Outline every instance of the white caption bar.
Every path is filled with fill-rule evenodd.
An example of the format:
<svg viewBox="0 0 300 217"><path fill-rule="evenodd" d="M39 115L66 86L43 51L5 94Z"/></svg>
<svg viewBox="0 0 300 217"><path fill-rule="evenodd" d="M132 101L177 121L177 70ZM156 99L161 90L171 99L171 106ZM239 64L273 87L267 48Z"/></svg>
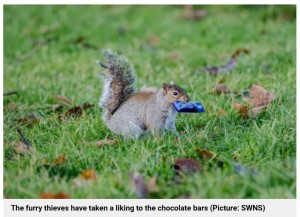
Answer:
<svg viewBox="0 0 300 217"><path fill-rule="evenodd" d="M120 217L141 216L162 216L164 217L177 215L186 216L198 216L231 217L239 216L252 217L268 217L283 216L296 217L296 199L267 199L269 200L249 199L242 200L236 199L217 199L203 200L193 199L181 200L173 199L151 200L125 200L117 199L113 200L109 199L94 199L80 200L76 199L56 200L39 200L35 199L29 200L22 200L4 199L4 216L14 217L18 217L57 216L55 217L64 216L80 217L85 216L116 216Z"/></svg>

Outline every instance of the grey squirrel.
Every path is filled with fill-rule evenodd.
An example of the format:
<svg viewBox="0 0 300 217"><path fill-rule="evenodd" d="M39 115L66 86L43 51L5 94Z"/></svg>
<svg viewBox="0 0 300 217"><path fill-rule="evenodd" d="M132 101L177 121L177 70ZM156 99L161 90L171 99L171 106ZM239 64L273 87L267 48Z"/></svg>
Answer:
<svg viewBox="0 0 300 217"><path fill-rule="evenodd" d="M161 134L166 129L176 133L175 123L176 115L176 111L172 105L172 102L177 101L188 102L190 99L186 92L180 87L172 82L169 84L163 83L162 87L156 90L154 89L138 91L136 89L136 77L133 66L128 59L109 50L103 50L103 55L107 63L96 62L96 63L105 69L103 76L104 84L102 94L98 105L104 109L103 116L103 120L110 130L125 137L132 137L137 138L146 133L150 132L154 134Z"/></svg>

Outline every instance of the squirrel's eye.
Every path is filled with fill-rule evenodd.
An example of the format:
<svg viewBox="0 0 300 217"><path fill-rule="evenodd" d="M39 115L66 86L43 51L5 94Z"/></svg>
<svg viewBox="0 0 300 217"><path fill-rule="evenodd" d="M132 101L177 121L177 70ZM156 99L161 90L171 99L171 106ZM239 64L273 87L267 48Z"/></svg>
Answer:
<svg viewBox="0 0 300 217"><path fill-rule="evenodd" d="M177 96L178 94L177 90L176 92L175 90L173 93L173 96Z"/></svg>

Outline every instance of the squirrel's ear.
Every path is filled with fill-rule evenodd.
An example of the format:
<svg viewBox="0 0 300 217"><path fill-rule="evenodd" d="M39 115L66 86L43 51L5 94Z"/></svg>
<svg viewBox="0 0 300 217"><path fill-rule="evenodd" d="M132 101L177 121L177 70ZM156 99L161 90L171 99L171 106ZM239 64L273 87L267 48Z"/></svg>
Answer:
<svg viewBox="0 0 300 217"><path fill-rule="evenodd" d="M170 85L174 85L174 81L172 80L170 83Z"/></svg>
<svg viewBox="0 0 300 217"><path fill-rule="evenodd" d="M167 94L168 86L166 83L163 83L163 94L166 95Z"/></svg>

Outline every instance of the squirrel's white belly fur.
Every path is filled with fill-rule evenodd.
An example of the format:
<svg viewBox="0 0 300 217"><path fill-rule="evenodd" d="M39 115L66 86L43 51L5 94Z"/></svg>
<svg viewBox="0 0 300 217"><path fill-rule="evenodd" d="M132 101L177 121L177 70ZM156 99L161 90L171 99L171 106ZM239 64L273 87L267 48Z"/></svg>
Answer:
<svg viewBox="0 0 300 217"><path fill-rule="evenodd" d="M171 106L168 110L168 114L165 125L165 128L173 132L177 131L176 130L175 124L177 111L176 110L175 108Z"/></svg>

